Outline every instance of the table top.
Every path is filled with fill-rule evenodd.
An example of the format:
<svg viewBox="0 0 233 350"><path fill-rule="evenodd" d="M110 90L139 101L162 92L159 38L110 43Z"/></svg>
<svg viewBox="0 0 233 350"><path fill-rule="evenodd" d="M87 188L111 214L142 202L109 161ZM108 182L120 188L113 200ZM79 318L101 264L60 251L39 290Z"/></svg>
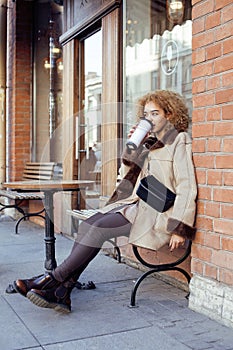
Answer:
<svg viewBox="0 0 233 350"><path fill-rule="evenodd" d="M5 182L2 187L18 190L20 190L27 191L25 190L34 191L39 191L54 190L58 191L73 190L83 187L85 187L89 185L94 183L94 181L88 180L44 180L40 181L34 180L27 180L23 181Z"/></svg>

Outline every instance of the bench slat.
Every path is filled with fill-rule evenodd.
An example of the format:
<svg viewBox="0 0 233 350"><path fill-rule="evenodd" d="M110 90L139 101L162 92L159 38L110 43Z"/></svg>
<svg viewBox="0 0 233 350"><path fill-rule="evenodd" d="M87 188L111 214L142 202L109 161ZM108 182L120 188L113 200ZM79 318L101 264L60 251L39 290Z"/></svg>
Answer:
<svg viewBox="0 0 233 350"><path fill-rule="evenodd" d="M38 162L28 162L27 164L26 162L25 168L37 168L39 167L46 168L50 169L54 167L56 164L55 162L42 162L44 163Z"/></svg>
<svg viewBox="0 0 233 350"><path fill-rule="evenodd" d="M23 179L24 180L50 180L52 179L52 175L42 174L35 174L37 173L33 174L31 173L29 174L24 174Z"/></svg>
<svg viewBox="0 0 233 350"><path fill-rule="evenodd" d="M79 219L85 220L90 217L97 213L98 211L99 210L92 209L84 210L86 209L82 210L78 210L74 209L72 210L67 210L67 214L75 217Z"/></svg>
<svg viewBox="0 0 233 350"><path fill-rule="evenodd" d="M53 177L55 163L51 162L47 163L37 163L33 162L35 163L26 163L25 168L23 174L23 180L51 180Z"/></svg>
<svg viewBox="0 0 233 350"><path fill-rule="evenodd" d="M27 193L21 192L19 194L19 192L11 190L7 191L8 190L0 190L0 196L6 197L13 200L22 199L43 199L44 197L43 193L34 193L25 192Z"/></svg>

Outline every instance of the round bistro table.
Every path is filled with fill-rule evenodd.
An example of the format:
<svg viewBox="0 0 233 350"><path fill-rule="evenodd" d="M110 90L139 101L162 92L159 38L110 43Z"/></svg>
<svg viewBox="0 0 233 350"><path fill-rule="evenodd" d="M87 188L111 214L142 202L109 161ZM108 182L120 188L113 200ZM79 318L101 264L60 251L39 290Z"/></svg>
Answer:
<svg viewBox="0 0 233 350"><path fill-rule="evenodd" d="M44 192L44 198L43 202L45 210L45 239L44 237L45 245L45 261L44 266L47 271L51 271L56 268L57 264L55 256L55 241L56 239L54 233L54 210L53 197L54 193L58 192L69 191L79 191L86 188L90 184L94 183L94 181L86 180L47 180L39 181L33 180L29 181L25 181L5 182L3 185L4 188L8 188L13 190L17 190L17 192Z"/></svg>

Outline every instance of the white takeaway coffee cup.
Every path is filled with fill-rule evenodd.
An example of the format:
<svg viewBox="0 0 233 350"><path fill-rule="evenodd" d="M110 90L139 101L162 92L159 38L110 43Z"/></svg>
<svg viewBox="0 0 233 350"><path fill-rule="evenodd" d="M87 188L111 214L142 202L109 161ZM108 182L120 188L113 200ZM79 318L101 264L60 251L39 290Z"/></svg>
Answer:
<svg viewBox="0 0 233 350"><path fill-rule="evenodd" d="M133 150L137 149L141 142L149 131L150 131L153 125L152 124L149 120L145 119L141 119L134 132L129 139L126 144L126 147L127 145L128 149Z"/></svg>

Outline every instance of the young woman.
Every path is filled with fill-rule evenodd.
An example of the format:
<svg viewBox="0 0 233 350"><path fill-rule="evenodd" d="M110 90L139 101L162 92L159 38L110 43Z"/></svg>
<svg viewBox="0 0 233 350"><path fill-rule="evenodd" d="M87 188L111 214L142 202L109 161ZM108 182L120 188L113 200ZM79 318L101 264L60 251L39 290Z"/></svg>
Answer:
<svg viewBox="0 0 233 350"><path fill-rule="evenodd" d="M56 311L71 312L71 302L70 295L78 278L84 270L97 254L106 240L120 236L127 236L131 244L142 246L149 249L157 250L168 243L171 251L180 246L184 245L185 239L193 239L195 234L194 222L196 207L196 197L197 191L192 156L191 138L187 132L188 126L188 111L183 99L180 95L171 91L159 90L142 97L138 102L138 117L148 119L152 125L151 131L136 150L130 151L126 148L123 154L120 172L122 179L106 206L96 214L80 224L77 237L69 256L51 273L29 279L19 279L14 282L15 289L37 306L56 309ZM157 211L138 197L136 193L141 178L151 174L176 194L174 205L165 212ZM129 132L129 136L135 131L136 125Z"/></svg>

